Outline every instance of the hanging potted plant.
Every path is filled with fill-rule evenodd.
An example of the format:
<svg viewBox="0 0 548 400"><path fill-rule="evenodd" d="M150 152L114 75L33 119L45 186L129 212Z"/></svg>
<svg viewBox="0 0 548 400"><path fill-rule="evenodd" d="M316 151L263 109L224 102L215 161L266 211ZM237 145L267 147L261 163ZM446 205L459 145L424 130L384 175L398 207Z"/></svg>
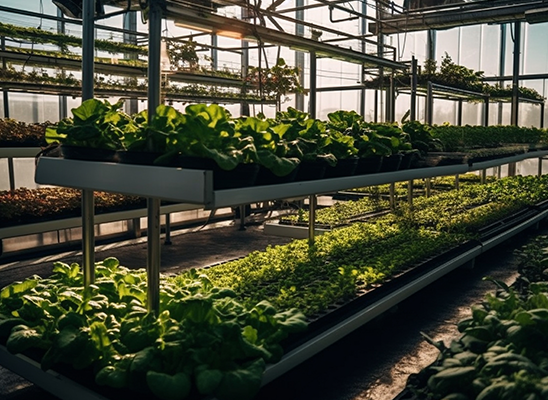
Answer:
<svg viewBox="0 0 548 400"><path fill-rule="evenodd" d="M289 93L305 93L307 92L300 83L299 77L300 73L300 68L288 66L283 58L278 58L276 63L273 67L269 68L252 67L248 69L245 81L244 89L245 91L248 87L258 91L262 97L268 97L276 99L276 108L278 112L281 109L282 97Z"/></svg>

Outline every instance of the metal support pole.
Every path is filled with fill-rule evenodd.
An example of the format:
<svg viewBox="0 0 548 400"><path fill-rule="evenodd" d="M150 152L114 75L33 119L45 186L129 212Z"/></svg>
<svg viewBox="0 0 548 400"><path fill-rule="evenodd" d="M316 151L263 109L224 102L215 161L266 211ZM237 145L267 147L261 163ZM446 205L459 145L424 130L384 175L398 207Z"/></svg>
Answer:
<svg viewBox="0 0 548 400"><path fill-rule="evenodd" d="M316 119L316 93L317 95L316 89L317 81L316 77L317 71L317 63L316 54L313 50L310 53L310 65L309 102L309 113L311 118Z"/></svg>
<svg viewBox="0 0 548 400"><path fill-rule="evenodd" d="M148 248L147 261L147 306L149 311L154 312L158 312L159 308L159 294L160 256L160 200L156 198L147 198L148 221L147 230L147 244ZM161 29L163 13L159 2L152 0L149 4L149 34L148 83L148 112L149 122L155 116L156 108L160 105L161 85L161 74L160 53Z"/></svg>
<svg viewBox="0 0 548 400"><path fill-rule="evenodd" d="M82 225L83 265L84 287L87 288L95 281L94 265L95 263L94 244L94 192L90 190L82 190Z"/></svg>
<svg viewBox="0 0 548 400"><path fill-rule="evenodd" d="M83 11L82 34L82 99L85 100L90 99L94 97L94 68L95 46L95 31L94 26L95 4L95 0L83 0Z"/></svg>
<svg viewBox="0 0 548 400"><path fill-rule="evenodd" d="M484 111L483 120L483 126L489 126L489 108L490 98L489 96L485 96L484 99L484 104L483 113Z"/></svg>
<svg viewBox="0 0 548 400"><path fill-rule="evenodd" d="M83 0L82 41L82 101L94 98L94 64L95 42L94 20L95 10L95 0ZM95 262L94 245L95 247L94 224L94 192L91 190L82 190L81 206L82 212L82 241L83 247L82 262L83 266L84 282L86 288L95 281L94 270Z"/></svg>
<svg viewBox="0 0 548 400"><path fill-rule="evenodd" d="M9 99L8 90L4 88L3 93L4 118L8 118L10 117L9 106ZM0 39L0 43L2 51L5 51L6 47L5 46L5 38L3 35ZM5 71L7 68L6 58L2 58L2 69Z"/></svg>
<svg viewBox="0 0 548 400"><path fill-rule="evenodd" d="M500 77L505 75L506 48L506 38L507 24L500 24L500 36L499 59L499 70L498 72ZM497 124L502 126L503 118L503 106L502 102L498 102L498 115ZM502 80L497 83L502 87L504 86L504 81Z"/></svg>
<svg viewBox="0 0 548 400"><path fill-rule="evenodd" d="M68 115L67 96L63 95L58 95L59 115L59 120L66 119ZM65 33L65 22L62 20L57 20L57 32L63 34ZM63 14L60 9L57 9L57 16L62 18ZM62 69L62 73L64 74L66 70Z"/></svg>
<svg viewBox="0 0 548 400"><path fill-rule="evenodd" d="M304 73L305 59L303 51L295 51L295 65L299 70L299 78L300 82L304 82ZM304 6L304 0L296 0L295 3L296 8L300 8L295 11L295 19L298 20L304 21L304 9L299 9ZM295 96L295 107L297 110L304 111L304 95L301 93L297 93ZM304 25L296 23L295 26L295 35L303 37L305 33L305 29Z"/></svg>
<svg viewBox="0 0 548 400"><path fill-rule="evenodd" d="M140 218L136 217L129 220L128 221L128 230L131 238L137 238L141 237L141 233Z"/></svg>
<svg viewBox="0 0 548 400"><path fill-rule="evenodd" d="M487 171L488 170L485 169L481 170L480 182L481 184L485 184L486 183Z"/></svg>
<svg viewBox="0 0 548 400"><path fill-rule="evenodd" d="M362 16L360 20L360 33L364 38L367 33L367 21L365 17L367 14L367 5L365 1L361 5L361 12ZM363 86L360 91L360 107L359 109L360 115L365 116L366 94L366 90ZM363 84L366 80L365 66L362 63L360 73L360 82ZM361 50L364 55L367 51L366 45L366 41L362 39L361 44Z"/></svg>
<svg viewBox="0 0 548 400"><path fill-rule="evenodd" d="M386 93L385 116L385 122L394 122L395 117L394 113L395 103L395 89L393 75L393 70L389 77L389 85L385 92Z"/></svg>
<svg viewBox="0 0 548 400"><path fill-rule="evenodd" d="M171 224L170 217L170 213L167 213L165 216L165 235L164 244L166 245L170 245L172 244L171 239L171 234L170 236L171 230Z"/></svg>
<svg viewBox="0 0 548 400"><path fill-rule="evenodd" d="M310 246L314 245L315 239L315 224L316 214L317 198L315 194L309 196L309 212L308 241Z"/></svg>
<svg viewBox="0 0 548 400"><path fill-rule="evenodd" d="M13 158L8 157L7 161L8 163L8 167L9 185L11 190L15 190L15 180L14 165ZM3 94L4 118L10 118L9 107L9 100L8 91L4 88ZM0 40L1 48L4 52L5 48L5 38L3 35ZM3 70L6 70L6 62L5 58L2 58L2 66Z"/></svg>
<svg viewBox="0 0 548 400"><path fill-rule="evenodd" d="M431 125L433 120L433 90L432 83L428 80L427 87L426 109L426 120L427 124Z"/></svg>
<svg viewBox="0 0 548 400"><path fill-rule="evenodd" d="M521 22L517 20L514 24L514 36L513 59L512 91L511 114L511 125L518 126L519 102L519 68L520 64L521 32Z"/></svg>
<svg viewBox="0 0 548 400"><path fill-rule="evenodd" d="M544 116L545 110L545 102L542 102L541 106L540 107L540 128L542 129L544 128L544 124L545 114Z"/></svg>
<svg viewBox="0 0 548 400"><path fill-rule="evenodd" d="M241 54L240 58L241 72L242 78L244 82L248 74L249 66L249 42L246 40L241 40ZM214 60L215 66L215 70L217 69L218 59L217 47L218 43L218 36L215 34L213 34L211 39L214 46L212 49L212 59L213 57L213 50L215 50L215 55ZM250 116L250 106L248 102L244 101L240 103L240 115L245 116ZM242 20L246 20L249 16L249 12L246 8L242 8L241 13ZM242 85L241 92L243 97L245 98L247 93L247 89L245 85ZM262 51L261 46L259 46L258 51Z"/></svg>
<svg viewBox="0 0 548 400"><path fill-rule="evenodd" d="M379 91L377 88L374 92L374 103L373 122L378 122L378 107L379 95Z"/></svg>
<svg viewBox="0 0 548 400"><path fill-rule="evenodd" d="M539 177L542 176L543 164L542 166L543 161L543 157L539 157L538 160L538 175Z"/></svg>
<svg viewBox="0 0 548 400"><path fill-rule="evenodd" d="M411 211L413 207L413 180L409 180L408 183L408 202L410 209Z"/></svg>
<svg viewBox="0 0 548 400"><path fill-rule="evenodd" d="M395 210L395 183L393 182L391 182L389 186L389 201L391 210Z"/></svg>
<svg viewBox="0 0 548 400"><path fill-rule="evenodd" d="M432 178L428 177L426 179L426 196L427 198L431 196L431 179Z"/></svg>
<svg viewBox="0 0 548 400"><path fill-rule="evenodd" d="M8 157L7 159L8 167L8 173L10 190L14 190L15 188L15 175L14 162L12 157Z"/></svg>
<svg viewBox="0 0 548 400"><path fill-rule="evenodd" d="M413 55L412 60L411 83L411 88L410 111L410 121L416 121L417 88L417 82L418 64L417 60Z"/></svg>
<svg viewBox="0 0 548 400"><path fill-rule="evenodd" d="M147 201L147 272L147 307L149 312L158 312L159 306L160 254L160 199L154 198L148 198Z"/></svg>
<svg viewBox="0 0 548 400"><path fill-rule="evenodd" d="M217 34L213 33L211 35L211 51L210 55L211 59L211 67L215 72L218 68L218 38Z"/></svg>
<svg viewBox="0 0 548 400"><path fill-rule="evenodd" d="M137 31L137 11L131 11L123 15L123 28L128 32L124 33L123 38L124 43L127 43L137 45L137 34L128 33ZM124 103L126 112L131 115L138 113L138 99L133 98L129 98ZM132 59L136 59L139 57L134 53L125 54L125 57Z"/></svg>
<svg viewBox="0 0 548 400"><path fill-rule="evenodd" d="M239 205L240 223L240 225L239 230L242 231L246 230L245 223L245 216L246 218L245 212L246 206L244 205Z"/></svg>
<svg viewBox="0 0 548 400"><path fill-rule="evenodd" d="M459 190L460 185L460 181L458 173L456 176L455 174L455 189L458 190Z"/></svg>
<svg viewBox="0 0 548 400"><path fill-rule="evenodd" d="M462 126L463 105L463 102L460 98L457 103L457 126Z"/></svg>
<svg viewBox="0 0 548 400"><path fill-rule="evenodd" d="M383 111L382 105L383 93L386 93L385 100L388 100L388 94L387 90L390 90L385 88L384 81L385 72L383 67L379 67L379 80L380 84L378 89L375 93L375 117L374 122L378 122L380 117L380 121L386 122L388 117L386 113L386 109L384 110L385 114L383 119L382 113ZM377 38L377 55L380 59L384 57L383 51L384 53L384 37L379 24L379 28ZM380 10L377 10L377 14L380 14ZM378 114L380 109L380 116ZM378 104L379 100L381 104Z"/></svg>
<svg viewBox="0 0 548 400"><path fill-rule="evenodd" d="M437 32L438 31L429 29L427 32L427 44L426 42L427 50L427 58L431 60L435 60L436 58L436 50L437 36Z"/></svg>
<svg viewBox="0 0 548 400"><path fill-rule="evenodd" d="M515 176L516 174L516 164L515 162L513 163L509 163L508 166L508 176Z"/></svg>

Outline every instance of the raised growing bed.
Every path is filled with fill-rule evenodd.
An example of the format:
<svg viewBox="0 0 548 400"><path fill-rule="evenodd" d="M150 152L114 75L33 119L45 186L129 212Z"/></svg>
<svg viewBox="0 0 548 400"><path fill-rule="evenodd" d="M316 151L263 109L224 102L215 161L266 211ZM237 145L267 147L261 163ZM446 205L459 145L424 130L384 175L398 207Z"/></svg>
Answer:
<svg viewBox="0 0 548 400"><path fill-rule="evenodd" d="M545 327L548 322L548 316L545 266L543 262L547 244L546 236L537 236L533 241L516 251L518 276L511 285L492 280L497 290L486 295L483 302L471 306L469 317L458 322L459 336L452 340L448 346L442 342L436 342L425 336L426 341L435 346L440 352L436 360L416 373L409 375L405 388L393 400L418 400L427 398L478 399L542 399L546 398L546 332Z"/></svg>

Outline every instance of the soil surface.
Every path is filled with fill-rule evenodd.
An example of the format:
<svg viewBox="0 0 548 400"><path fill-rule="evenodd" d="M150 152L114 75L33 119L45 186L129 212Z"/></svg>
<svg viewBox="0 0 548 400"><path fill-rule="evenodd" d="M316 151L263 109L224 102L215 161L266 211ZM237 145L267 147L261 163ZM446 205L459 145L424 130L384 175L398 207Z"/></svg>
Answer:
<svg viewBox="0 0 548 400"><path fill-rule="evenodd" d="M494 285L481 279L487 275L511 284L516 277L516 269L512 252L529 238L548 231L548 227L543 226L538 230L531 230L477 258L473 268L459 268L413 296L380 317L348 335L343 339L262 388L256 400L392 400L403 390L407 377L433 362L439 352L422 338L421 331L435 340L442 340L447 344L458 335L456 323L470 314L470 306L481 302L486 293L494 291ZM217 224L203 229L172 232L172 245L162 245L162 272L175 272L183 269L207 265L243 256L254 250L262 250L268 246L287 243L290 239L265 235L257 220L243 232L231 223ZM0 287L34 274L48 276L53 261L80 262L82 256L76 252L0 265ZM0 400L48 400L56 398L0 366ZM146 238L116 245L102 246L96 249L96 260L112 256L119 258L122 265L133 268L145 267L146 261Z"/></svg>

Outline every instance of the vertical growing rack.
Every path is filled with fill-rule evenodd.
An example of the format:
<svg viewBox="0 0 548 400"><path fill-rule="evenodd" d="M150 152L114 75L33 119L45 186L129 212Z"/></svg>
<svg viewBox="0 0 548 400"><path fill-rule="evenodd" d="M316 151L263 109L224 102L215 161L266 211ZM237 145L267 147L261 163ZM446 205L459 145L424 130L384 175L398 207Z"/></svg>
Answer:
<svg viewBox="0 0 548 400"><path fill-rule="evenodd" d="M160 258L159 203L161 199L180 201L209 208L221 207L295 196L311 196L311 200L317 194L355 187L469 172L469 165L443 167L296 183L281 185L217 191L213 190L211 171L195 171L157 167L147 167L57 159L45 157L39 160L36 173L36 182L71 187L83 190L82 223L84 228L83 249L87 285L93 281L93 227L94 223L93 206L93 190L102 190L148 197L148 249L147 262L148 284L148 308L153 311L158 307L158 290ZM267 383L365 323L453 269L472 260L483 251L482 245L477 245L364 309L287 354L281 362L269 367L263 382ZM148 103L149 113L153 113L159 103L160 83L160 62L159 47L161 22L163 18L199 20L200 16L173 2L163 2L151 0L149 18L149 84ZM259 35L262 39L301 47L318 55L338 57L360 63L374 63L385 68L403 68L400 64L384 59L258 26L230 20L234 27L244 35ZM62 392L53 392L62 398L73 399L77 397L99 399L103 396L87 393L84 387ZM89 37L89 26L93 27L93 0L84 0L86 11L85 16L87 23L85 33ZM207 19L213 29L220 29L225 21L222 16L212 16ZM7 363L15 364L20 358L9 355L1 348L0 358ZM520 227L522 229L547 216L545 212ZM93 96L93 87L84 87L84 98ZM83 70L93 72L93 66L84 61ZM47 373L37 374L36 382L40 382ZM538 157L546 153L537 153L527 157ZM134 181L135 175L140 177L139 183ZM501 160L494 164L504 163L509 160ZM64 380L63 386L70 387Z"/></svg>

